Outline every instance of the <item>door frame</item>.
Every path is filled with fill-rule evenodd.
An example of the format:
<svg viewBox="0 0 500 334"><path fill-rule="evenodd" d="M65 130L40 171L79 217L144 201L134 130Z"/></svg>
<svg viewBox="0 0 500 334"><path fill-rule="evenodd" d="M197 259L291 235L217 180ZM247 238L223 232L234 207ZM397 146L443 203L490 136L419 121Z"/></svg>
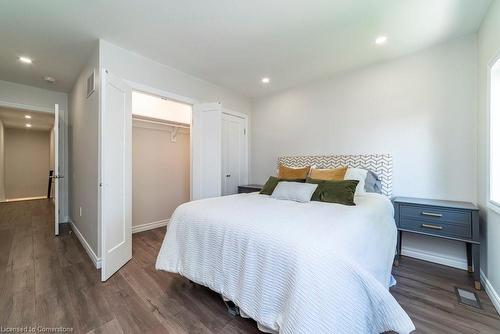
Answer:
<svg viewBox="0 0 500 334"><path fill-rule="evenodd" d="M236 117L241 118L244 120L245 131L244 146L244 154L245 160L244 164L245 168L244 173L244 179L243 177L244 184L248 184L249 182L249 169L250 171L249 164L249 128L249 117L247 114L227 109L223 107L222 109L222 113L225 114Z"/></svg>
<svg viewBox="0 0 500 334"><path fill-rule="evenodd" d="M59 206L61 213L59 216L59 224L65 223L69 222L68 201L68 184L69 182L67 176L69 175L68 170L68 115L67 108L63 109L59 103L59 120L60 124L59 139L59 166L64 177L59 184ZM16 109L20 111L40 113L46 113L55 114L55 109L54 107L56 103L50 107L39 105L31 105L0 100L0 107Z"/></svg>

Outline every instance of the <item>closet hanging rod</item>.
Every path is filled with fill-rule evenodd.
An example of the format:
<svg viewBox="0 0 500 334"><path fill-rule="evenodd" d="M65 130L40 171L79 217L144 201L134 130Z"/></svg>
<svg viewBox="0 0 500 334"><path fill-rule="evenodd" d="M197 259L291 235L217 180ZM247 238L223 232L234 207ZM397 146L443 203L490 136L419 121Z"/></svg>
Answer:
<svg viewBox="0 0 500 334"><path fill-rule="evenodd" d="M133 120L137 121L150 123L154 124L165 125L179 128L183 128L190 129L190 126L177 123L175 123L164 121L157 121L140 118L136 117L132 117Z"/></svg>

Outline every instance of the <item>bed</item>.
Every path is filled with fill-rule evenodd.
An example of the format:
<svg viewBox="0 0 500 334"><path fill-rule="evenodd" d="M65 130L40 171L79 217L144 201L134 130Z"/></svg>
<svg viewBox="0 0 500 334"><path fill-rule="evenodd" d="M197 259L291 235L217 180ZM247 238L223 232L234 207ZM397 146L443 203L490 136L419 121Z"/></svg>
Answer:
<svg viewBox="0 0 500 334"><path fill-rule="evenodd" d="M401 333L408 333L414 330L412 322L387 289L394 283L391 272L396 242L396 230L391 202L386 195L371 193L355 196L356 206L317 202L301 203L279 200L255 192L189 202L178 207L172 217L156 263L156 269L177 273L196 283L203 285L221 294L223 298L234 302L240 309L242 315L253 318L262 331L273 333L380 333L391 330ZM304 157L292 159L288 157L287 165L300 164ZM383 189L390 192L390 184L383 182Z"/></svg>

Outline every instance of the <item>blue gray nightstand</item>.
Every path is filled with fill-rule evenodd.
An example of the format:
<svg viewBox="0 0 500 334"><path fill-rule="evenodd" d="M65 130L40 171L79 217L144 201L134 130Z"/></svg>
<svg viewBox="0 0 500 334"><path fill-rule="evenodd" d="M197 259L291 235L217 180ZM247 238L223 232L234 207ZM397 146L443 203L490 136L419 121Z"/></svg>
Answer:
<svg viewBox="0 0 500 334"><path fill-rule="evenodd" d="M394 264L399 266L399 257L401 253L401 240L402 232L406 232L465 242L467 251L467 259L468 271L474 274L475 288L481 290L480 275L480 247L479 224L479 208L472 203L464 202L448 201L401 197L395 197L393 200L395 211L395 219L398 229L397 253Z"/></svg>

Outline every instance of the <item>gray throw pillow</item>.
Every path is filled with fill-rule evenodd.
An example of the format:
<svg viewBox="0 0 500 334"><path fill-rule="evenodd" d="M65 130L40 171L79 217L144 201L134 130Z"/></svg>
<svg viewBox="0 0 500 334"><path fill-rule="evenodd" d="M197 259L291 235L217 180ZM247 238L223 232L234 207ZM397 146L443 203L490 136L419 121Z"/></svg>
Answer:
<svg viewBox="0 0 500 334"><path fill-rule="evenodd" d="M304 183L294 182L279 182L272 194L271 197L282 200L289 200L303 203L310 202L312 196L314 192L318 186L317 184Z"/></svg>
<svg viewBox="0 0 500 334"><path fill-rule="evenodd" d="M377 193L381 194L382 193L381 188L381 181L378 177L374 172L368 170L368 172L365 181L365 191L368 192L373 193Z"/></svg>

